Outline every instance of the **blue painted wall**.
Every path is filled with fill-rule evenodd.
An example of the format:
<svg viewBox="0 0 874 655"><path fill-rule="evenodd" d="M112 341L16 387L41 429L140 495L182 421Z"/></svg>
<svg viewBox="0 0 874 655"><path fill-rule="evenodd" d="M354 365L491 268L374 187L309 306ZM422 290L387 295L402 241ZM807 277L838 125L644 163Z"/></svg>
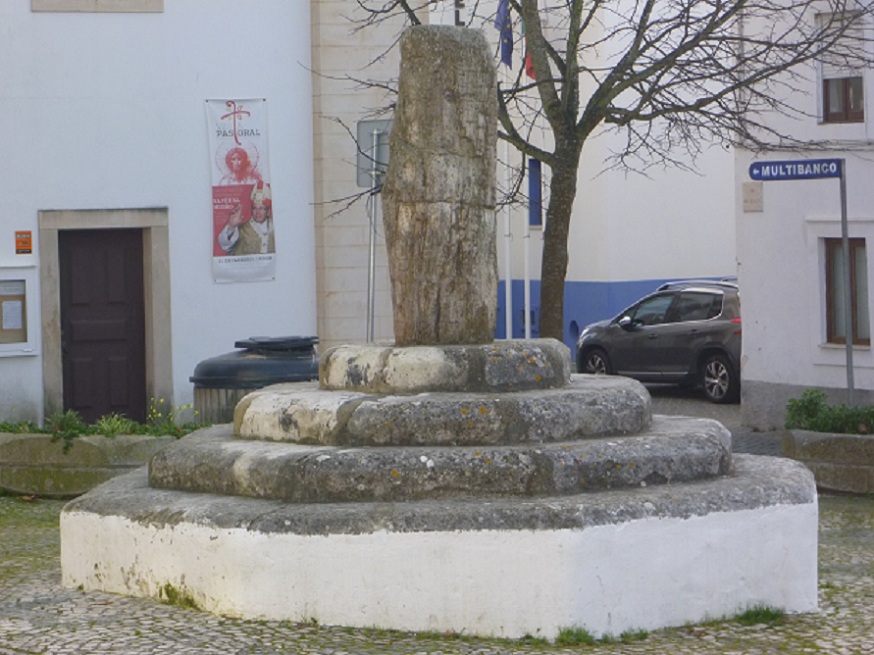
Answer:
<svg viewBox="0 0 874 655"><path fill-rule="evenodd" d="M623 309L643 296L655 291L658 286L670 280L664 279L604 282L591 282L569 281L565 283L565 324L563 341L570 349L574 356L576 351L576 340L579 333L585 326L596 321L614 317ZM511 289L513 314L511 338L524 338L524 286L522 280L513 280ZM531 308L532 313L531 328L531 336L535 338L539 337L540 302L540 280L533 280L530 284ZM505 321L505 281L499 281L498 308L496 331L496 338L506 338Z"/></svg>

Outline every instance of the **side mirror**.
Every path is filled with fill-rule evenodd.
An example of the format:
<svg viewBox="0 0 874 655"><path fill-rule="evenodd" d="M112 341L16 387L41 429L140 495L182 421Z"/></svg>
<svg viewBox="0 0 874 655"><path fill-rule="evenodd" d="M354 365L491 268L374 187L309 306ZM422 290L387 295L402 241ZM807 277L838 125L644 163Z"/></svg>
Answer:
<svg viewBox="0 0 874 655"><path fill-rule="evenodd" d="M625 330L629 330L632 328L633 324L632 318L629 316L622 316L617 323L619 327Z"/></svg>

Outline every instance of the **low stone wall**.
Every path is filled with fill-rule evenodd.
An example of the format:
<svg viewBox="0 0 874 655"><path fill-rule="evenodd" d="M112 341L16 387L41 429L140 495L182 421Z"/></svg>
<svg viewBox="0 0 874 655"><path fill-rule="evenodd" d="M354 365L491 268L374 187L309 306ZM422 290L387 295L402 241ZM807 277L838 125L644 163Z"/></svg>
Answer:
<svg viewBox="0 0 874 655"><path fill-rule="evenodd" d="M788 430L783 433L781 441L781 450L783 455L801 462L812 471L819 489L829 491L864 494L874 493L874 436L815 432L803 430Z"/></svg>
<svg viewBox="0 0 874 655"><path fill-rule="evenodd" d="M37 434L0 433L0 489L13 493L65 498L77 496L114 477L144 465L157 451L177 440L171 436L159 437L140 435L120 435L110 438L97 435L77 437L65 453L62 440L52 441L51 435Z"/></svg>

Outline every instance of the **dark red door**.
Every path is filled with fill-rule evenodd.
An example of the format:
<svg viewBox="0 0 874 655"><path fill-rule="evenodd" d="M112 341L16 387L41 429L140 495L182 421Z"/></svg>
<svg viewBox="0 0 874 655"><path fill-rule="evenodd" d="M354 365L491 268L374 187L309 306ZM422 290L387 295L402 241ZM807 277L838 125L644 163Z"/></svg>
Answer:
<svg viewBox="0 0 874 655"><path fill-rule="evenodd" d="M104 415L114 412L144 422L146 414L143 260L142 231L137 229L107 229L103 230L65 230L59 232L59 246L64 408L77 410L88 423Z"/></svg>

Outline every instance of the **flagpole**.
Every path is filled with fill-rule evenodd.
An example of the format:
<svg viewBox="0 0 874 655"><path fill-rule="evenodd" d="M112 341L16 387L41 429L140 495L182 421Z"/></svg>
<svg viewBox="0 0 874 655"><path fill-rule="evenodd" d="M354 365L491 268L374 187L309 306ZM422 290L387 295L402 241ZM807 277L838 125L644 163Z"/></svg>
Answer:
<svg viewBox="0 0 874 655"><path fill-rule="evenodd" d="M505 281L504 297L505 307L505 339L513 338L512 266L512 217L509 205L505 204L500 211L503 217L504 229L503 241L504 249ZM512 37L508 1L500 0L498 4L495 21L495 28L499 30L499 42L500 62L498 66L499 79L502 85L511 83L512 79L502 64L512 72ZM503 171L503 181L504 189L509 189L512 183L512 172L509 161L510 153L508 141L503 141L500 149ZM509 37L509 50L505 47Z"/></svg>

